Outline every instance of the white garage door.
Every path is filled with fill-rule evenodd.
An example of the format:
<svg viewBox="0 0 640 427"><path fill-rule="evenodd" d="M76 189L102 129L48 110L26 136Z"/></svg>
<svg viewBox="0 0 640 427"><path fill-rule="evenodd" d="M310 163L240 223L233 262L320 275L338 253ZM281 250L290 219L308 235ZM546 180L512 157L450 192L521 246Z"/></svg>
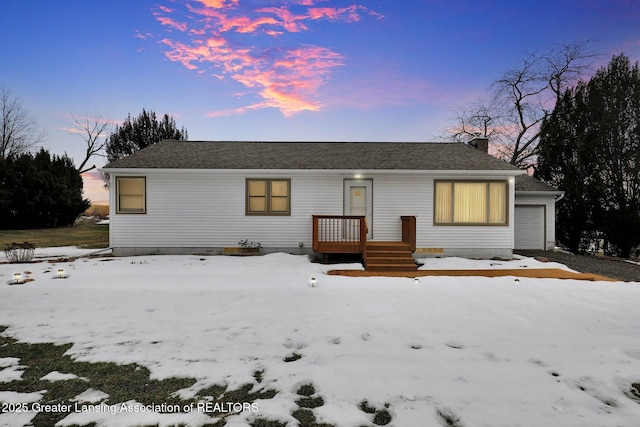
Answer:
<svg viewBox="0 0 640 427"><path fill-rule="evenodd" d="M515 239L515 249L545 249L544 238L544 206L527 206L521 205L515 207L515 223L514 227Z"/></svg>

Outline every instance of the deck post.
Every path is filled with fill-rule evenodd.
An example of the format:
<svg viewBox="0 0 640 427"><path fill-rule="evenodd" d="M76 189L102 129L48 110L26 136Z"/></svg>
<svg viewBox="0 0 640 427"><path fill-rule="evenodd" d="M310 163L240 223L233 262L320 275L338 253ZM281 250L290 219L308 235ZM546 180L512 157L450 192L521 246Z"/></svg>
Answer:
<svg viewBox="0 0 640 427"><path fill-rule="evenodd" d="M408 244L412 252L415 252L416 248L416 216L401 216L402 226L402 242Z"/></svg>
<svg viewBox="0 0 640 427"><path fill-rule="evenodd" d="M363 259L367 260L366 259L366 238L368 230L368 225L365 217L361 217L359 221L360 228L359 232L360 236L360 247Z"/></svg>
<svg viewBox="0 0 640 427"><path fill-rule="evenodd" d="M313 218L312 233L312 247L313 251L318 251L319 244L317 243L319 242L318 235L318 227L319 219L315 214L311 217Z"/></svg>

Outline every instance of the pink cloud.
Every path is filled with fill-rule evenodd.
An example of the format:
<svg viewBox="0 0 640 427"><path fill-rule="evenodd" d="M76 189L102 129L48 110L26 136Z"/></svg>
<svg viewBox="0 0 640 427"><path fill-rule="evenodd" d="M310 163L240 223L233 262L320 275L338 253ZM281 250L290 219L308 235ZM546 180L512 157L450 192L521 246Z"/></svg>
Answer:
<svg viewBox="0 0 640 427"><path fill-rule="evenodd" d="M93 204L101 204L105 205L109 204L109 195L108 190L106 190L104 186L105 184L98 171L92 171L81 174L83 181L83 196L91 200Z"/></svg>
<svg viewBox="0 0 640 427"><path fill-rule="evenodd" d="M196 0L200 3L209 8L220 9L227 7L233 7L238 5L239 0L228 0L230 1L224 0Z"/></svg>
<svg viewBox="0 0 640 427"><path fill-rule="evenodd" d="M277 37L283 35L284 33L283 31L267 30L266 29L265 33L273 37Z"/></svg>
<svg viewBox="0 0 640 427"><path fill-rule="evenodd" d="M135 30L134 33L134 37L141 38L139 39L145 40L153 38L153 35L149 32L143 32L139 30Z"/></svg>
<svg viewBox="0 0 640 427"><path fill-rule="evenodd" d="M181 64L188 69L211 73L215 79L236 81L247 89L242 97L253 96L258 100L236 109L208 113L208 117L217 117L264 108L278 108L285 117L304 111L319 111L324 105L319 99L319 88L326 84L333 69L343 65L343 56L323 46L292 44L288 39L289 46L276 45L272 42L287 34L307 31L309 23L321 19L345 23L356 22L366 15L380 18L379 14L371 11L365 6L355 4L345 8L315 7L317 0L265 1L266 5L256 8L241 7L239 0L197 0L197 3L187 3L182 13L165 7L158 8L155 13L157 20L164 26L181 31L181 35L170 35L160 41L166 47L165 56L170 60Z"/></svg>
<svg viewBox="0 0 640 427"><path fill-rule="evenodd" d="M93 171L86 172L81 174L86 183L88 181L95 183L95 185L99 185L103 187L105 183L101 176L99 172L95 170L91 170Z"/></svg>
<svg viewBox="0 0 640 427"><path fill-rule="evenodd" d="M371 15L380 19L384 16L370 10L366 6L360 5L352 5L344 8L332 8L328 7L318 8L309 8L309 15L311 19L320 19L325 18L335 20L342 20L346 22L356 22L360 20L362 14Z"/></svg>
<svg viewBox="0 0 640 427"><path fill-rule="evenodd" d="M183 23L177 22L170 18L161 16L158 16L157 19L162 25L165 25L176 29L180 31L186 31L187 27L187 23Z"/></svg>
<svg viewBox="0 0 640 427"><path fill-rule="evenodd" d="M308 19L308 15L295 14L289 10L285 7L272 7L259 9L258 8L257 12L262 13L267 13L275 15L279 18L278 24L282 26L285 31L292 32L299 32L307 29L303 22L297 22L302 20Z"/></svg>
<svg viewBox="0 0 640 427"><path fill-rule="evenodd" d="M319 19L326 18L335 20L342 19L347 22L356 22L360 20L359 10L367 11L366 7L357 5L353 5L345 8L309 8L309 16L313 19Z"/></svg>

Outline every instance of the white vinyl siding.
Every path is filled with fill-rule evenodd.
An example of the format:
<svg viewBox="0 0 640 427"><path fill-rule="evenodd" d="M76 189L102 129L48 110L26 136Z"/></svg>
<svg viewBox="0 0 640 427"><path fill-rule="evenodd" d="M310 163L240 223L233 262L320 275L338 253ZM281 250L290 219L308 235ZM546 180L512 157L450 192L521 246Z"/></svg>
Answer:
<svg viewBox="0 0 640 427"><path fill-rule="evenodd" d="M110 228L111 246L123 248L218 248L236 246L241 239L260 242L264 248L298 248L300 241L306 250L312 247L312 215L343 215L344 181L353 178L352 174L305 171L206 171L146 170L147 215L112 215ZM417 216L417 248L443 248L455 251L482 249L503 253L513 248L513 209L508 209L507 226L499 227L475 226L434 226L434 177L427 174L366 174L372 183L373 212L372 221L373 241L401 241L401 215ZM247 179L282 179L283 175L290 178L290 215L274 216L245 215ZM513 200L513 185L510 181L508 200ZM111 206L115 206L115 192L111 191ZM117 178L115 170L112 174L112 186ZM127 170L122 176L134 175ZM495 180L505 177L486 177ZM472 179L466 176L457 178Z"/></svg>
<svg viewBox="0 0 640 427"><path fill-rule="evenodd" d="M507 209L507 226L498 227L476 226L433 226L434 210L434 179L428 176L411 174L399 175L378 175L366 176L373 179L373 241L400 241L402 237L401 216L416 216L416 247L421 248L442 248L454 250L450 253L462 254L465 250L471 253L476 249L489 249L485 253L495 250L495 254L500 254L513 248L513 209ZM508 200L513 200L513 182L507 182ZM489 177L489 179L498 179L498 177Z"/></svg>
<svg viewBox="0 0 640 427"><path fill-rule="evenodd" d="M223 247L236 246L241 239L259 242L265 247L298 247L300 241L307 248L311 248L313 214L342 215L342 191L343 181L341 176L334 177L307 175L299 176L291 180L291 215L269 216L245 215L245 196L246 180L249 174L240 172L214 173L200 172L164 172L147 173L147 215L142 218L132 215L111 217L111 246L132 248L157 247ZM255 178L264 178L269 174L259 173Z"/></svg>

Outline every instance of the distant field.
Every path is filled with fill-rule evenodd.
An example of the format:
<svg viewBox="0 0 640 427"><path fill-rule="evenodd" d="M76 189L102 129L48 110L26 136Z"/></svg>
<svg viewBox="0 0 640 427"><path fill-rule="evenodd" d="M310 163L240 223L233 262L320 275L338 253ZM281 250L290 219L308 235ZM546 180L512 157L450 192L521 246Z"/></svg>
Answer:
<svg viewBox="0 0 640 427"><path fill-rule="evenodd" d="M93 217L98 217L104 219L108 217L109 215L109 206L107 205L93 205L83 213L83 215Z"/></svg>
<svg viewBox="0 0 640 427"><path fill-rule="evenodd" d="M11 230L0 230L0 250L4 249L5 246L14 242L30 242L35 244L37 248L67 246L76 246L91 249L107 248L109 244L109 225L100 225L93 222L87 222L70 227L63 227L51 229Z"/></svg>

